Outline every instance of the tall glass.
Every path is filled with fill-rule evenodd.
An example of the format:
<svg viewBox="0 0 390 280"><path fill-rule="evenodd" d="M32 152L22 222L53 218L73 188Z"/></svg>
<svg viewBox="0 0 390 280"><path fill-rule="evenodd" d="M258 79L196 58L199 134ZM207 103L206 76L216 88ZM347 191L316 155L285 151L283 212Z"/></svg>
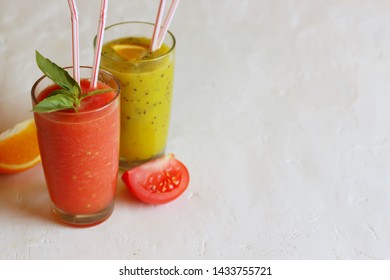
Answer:
<svg viewBox="0 0 390 280"><path fill-rule="evenodd" d="M111 74L104 71L100 71L98 80L113 89L110 102L98 108L83 112L68 112L60 111L48 113L33 113L37 129L39 147L46 181L52 204L52 211L64 222L75 225L92 225L102 222L110 216L113 210L117 183L119 152L119 84ZM33 85L31 93L33 105L37 104L41 93L53 85L52 81L44 75ZM91 67L81 67L80 72L81 79L91 77ZM72 68L64 68L71 74ZM89 99L94 103L93 96Z"/></svg>
<svg viewBox="0 0 390 280"><path fill-rule="evenodd" d="M106 27L101 58L101 67L110 72L119 79L121 90L121 122L120 145L120 168L129 169L164 153L166 145L170 118L173 82L174 78L174 68L175 38L172 33L168 32L161 48L151 54L148 49L154 26L150 23L140 22L123 22Z"/></svg>

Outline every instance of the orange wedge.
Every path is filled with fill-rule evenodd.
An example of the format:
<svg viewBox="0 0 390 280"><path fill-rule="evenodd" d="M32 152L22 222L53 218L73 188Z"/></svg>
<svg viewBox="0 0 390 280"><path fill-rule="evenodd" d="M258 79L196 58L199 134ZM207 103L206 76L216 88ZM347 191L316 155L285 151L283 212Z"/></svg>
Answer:
<svg viewBox="0 0 390 280"><path fill-rule="evenodd" d="M15 173L23 171L32 167L40 162L40 156L37 138L36 127L33 119L31 118L18 124L14 127L0 134L0 173Z"/></svg>
<svg viewBox="0 0 390 280"><path fill-rule="evenodd" d="M118 55L123 59L128 61L139 60L141 59L148 54L149 51L147 47L143 45L129 44L115 44L111 46L112 48L116 53Z"/></svg>

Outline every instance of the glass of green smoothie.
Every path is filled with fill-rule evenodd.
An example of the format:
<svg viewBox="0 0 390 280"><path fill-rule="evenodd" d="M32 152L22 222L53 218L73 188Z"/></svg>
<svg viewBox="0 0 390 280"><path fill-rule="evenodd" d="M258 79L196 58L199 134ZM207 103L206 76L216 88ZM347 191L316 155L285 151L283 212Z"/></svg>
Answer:
<svg viewBox="0 0 390 280"><path fill-rule="evenodd" d="M170 116L174 73L174 66L175 38L172 33L168 32L161 47L153 52L148 51L155 24L143 22L122 22L110 26L105 29L105 33L101 57L101 68L112 73L119 81L121 89L121 108L120 159L119 166L123 169L129 169L151 159L164 154L167 140Z"/></svg>

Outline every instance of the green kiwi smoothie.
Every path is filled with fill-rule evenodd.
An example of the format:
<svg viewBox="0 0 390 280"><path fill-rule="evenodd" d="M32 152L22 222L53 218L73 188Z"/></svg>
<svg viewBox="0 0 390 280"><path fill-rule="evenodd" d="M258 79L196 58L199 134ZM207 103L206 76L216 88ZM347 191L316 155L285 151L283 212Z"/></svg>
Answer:
<svg viewBox="0 0 390 280"><path fill-rule="evenodd" d="M119 80L121 92L121 110L120 159L129 162L141 162L155 157L164 153L167 139L169 125L172 95L174 68L174 57L170 47L164 44L157 50L153 52L149 52L150 39L142 37L126 37L113 40L104 44L102 50L101 67L110 72Z"/></svg>

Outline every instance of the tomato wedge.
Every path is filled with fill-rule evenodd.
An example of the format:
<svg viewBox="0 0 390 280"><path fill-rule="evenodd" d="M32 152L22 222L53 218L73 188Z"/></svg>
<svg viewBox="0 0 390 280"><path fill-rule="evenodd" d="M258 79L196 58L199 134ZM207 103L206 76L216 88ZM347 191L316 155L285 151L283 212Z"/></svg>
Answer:
<svg viewBox="0 0 390 280"><path fill-rule="evenodd" d="M123 173L122 179L129 191L142 202L150 204L161 204L169 202L180 196L186 189L189 183L189 174L185 165L175 158L173 154L168 154L143 164Z"/></svg>

